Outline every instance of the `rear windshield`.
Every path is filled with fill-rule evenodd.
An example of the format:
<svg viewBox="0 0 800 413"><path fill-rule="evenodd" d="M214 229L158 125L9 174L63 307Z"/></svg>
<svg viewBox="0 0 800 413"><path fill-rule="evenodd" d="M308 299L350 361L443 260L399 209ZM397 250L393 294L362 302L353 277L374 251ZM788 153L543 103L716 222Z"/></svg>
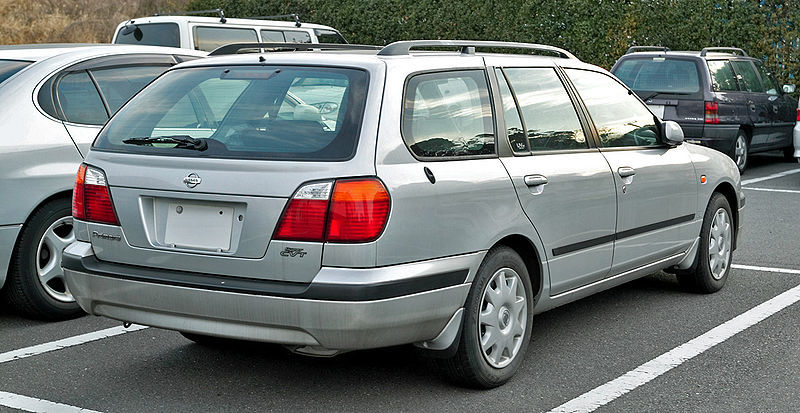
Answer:
<svg viewBox="0 0 800 413"><path fill-rule="evenodd" d="M667 94L692 94L700 91L700 82L696 63L692 60L688 60L659 57L643 57L641 58L629 58L622 61L614 71L615 75L629 87L635 91L650 92L657 92Z"/></svg>
<svg viewBox="0 0 800 413"><path fill-rule="evenodd" d="M32 63L28 61L4 60L0 60L0 85L7 79Z"/></svg>
<svg viewBox="0 0 800 413"><path fill-rule="evenodd" d="M129 24L120 28L114 42L118 44L131 44L161 46L174 47L180 47L179 26L175 23L150 23L148 24Z"/></svg>
<svg viewBox="0 0 800 413"><path fill-rule="evenodd" d="M368 78L367 72L353 69L291 66L230 66L180 69L167 73L142 91L120 110L99 134L93 147L107 150L176 156L284 160L334 161L350 159L354 154L365 106Z"/></svg>

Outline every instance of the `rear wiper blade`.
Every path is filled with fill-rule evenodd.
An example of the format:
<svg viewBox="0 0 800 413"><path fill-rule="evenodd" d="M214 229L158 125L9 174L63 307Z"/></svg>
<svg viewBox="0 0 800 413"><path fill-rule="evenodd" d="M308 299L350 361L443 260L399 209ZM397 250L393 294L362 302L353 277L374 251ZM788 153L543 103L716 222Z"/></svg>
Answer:
<svg viewBox="0 0 800 413"><path fill-rule="evenodd" d="M146 146L153 146L154 143L174 143L176 144L175 148L184 149L192 149L200 151L206 150L208 147L207 141L201 139L193 138L187 135L169 135L167 136L145 137L136 137L123 140L122 143L127 144Z"/></svg>
<svg viewBox="0 0 800 413"><path fill-rule="evenodd" d="M692 95L692 93L682 92L671 92L661 91L657 91L649 94L643 97L641 97L641 100L646 102L648 100L658 95Z"/></svg>

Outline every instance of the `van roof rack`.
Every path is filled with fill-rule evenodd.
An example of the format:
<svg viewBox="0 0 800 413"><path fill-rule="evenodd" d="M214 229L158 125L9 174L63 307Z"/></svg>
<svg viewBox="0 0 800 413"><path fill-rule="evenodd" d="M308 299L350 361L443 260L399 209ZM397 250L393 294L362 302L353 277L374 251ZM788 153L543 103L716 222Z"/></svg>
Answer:
<svg viewBox="0 0 800 413"><path fill-rule="evenodd" d="M743 57L749 57L747 53L743 49L734 47L706 47L701 50L700 56L706 56L710 52L720 51L725 52L736 52L740 53Z"/></svg>
<svg viewBox="0 0 800 413"><path fill-rule="evenodd" d="M286 14L266 16L254 16L250 17L250 16L243 18L252 19L256 19L263 20L283 18L292 18L294 21L296 27L301 27L301 24L298 13L289 13L291 14Z"/></svg>
<svg viewBox="0 0 800 413"><path fill-rule="evenodd" d="M659 51L668 52L672 50L667 47L659 46L632 46L627 50L625 54L627 54L644 51Z"/></svg>
<svg viewBox="0 0 800 413"><path fill-rule="evenodd" d="M400 41L392 43L382 48L378 54L381 56L391 56L408 55L412 48L431 47L461 47L461 54L474 54L477 47L492 48L515 49L542 51L556 54L560 57L570 59L577 59L574 55L563 49L551 46L545 45L527 43L509 42L483 41L455 40L413 40L411 41Z"/></svg>
<svg viewBox="0 0 800 413"><path fill-rule="evenodd" d="M267 43L235 43L222 46L210 52L208 56L215 56L235 54L244 49L271 49L270 52L289 51L327 50L366 50L377 51L383 48L380 46L349 44L306 43L291 43L269 42Z"/></svg>
<svg viewBox="0 0 800 413"><path fill-rule="evenodd" d="M186 11L178 13L157 13L152 16L169 16L192 15L215 14L219 15L220 23L226 23L227 19L224 14L224 11L220 8L212 9L192 11Z"/></svg>

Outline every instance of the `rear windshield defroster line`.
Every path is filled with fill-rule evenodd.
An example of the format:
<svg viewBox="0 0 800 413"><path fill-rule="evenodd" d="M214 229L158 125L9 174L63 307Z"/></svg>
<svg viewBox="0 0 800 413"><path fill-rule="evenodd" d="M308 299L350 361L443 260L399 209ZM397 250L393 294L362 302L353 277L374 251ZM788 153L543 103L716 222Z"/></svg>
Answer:
<svg viewBox="0 0 800 413"><path fill-rule="evenodd" d="M172 71L157 79L118 111L99 134L94 144L96 150L170 156L274 160L323 161L341 161L350 159L354 156L364 114L369 80L368 72L359 69L305 66L251 66L241 65L186 68ZM171 139L154 139L179 136L185 141L203 141L206 149L199 151ZM144 146L141 141L153 138Z"/></svg>

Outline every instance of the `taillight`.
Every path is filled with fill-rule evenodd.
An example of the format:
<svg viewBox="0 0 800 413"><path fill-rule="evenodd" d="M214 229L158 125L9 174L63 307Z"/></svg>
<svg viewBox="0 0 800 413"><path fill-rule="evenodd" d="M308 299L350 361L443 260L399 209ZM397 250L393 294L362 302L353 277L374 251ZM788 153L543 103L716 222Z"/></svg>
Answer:
<svg viewBox="0 0 800 413"><path fill-rule="evenodd" d="M114 211L105 175L102 170L83 164L82 164L78 171L73 192L72 213L76 219L115 225L119 225L116 215Z"/></svg>
<svg viewBox="0 0 800 413"><path fill-rule="evenodd" d="M800 122L800 108L798 108L797 111L797 118L796 120Z"/></svg>
<svg viewBox="0 0 800 413"><path fill-rule="evenodd" d="M278 224L274 239L300 241L354 243L369 242L375 240L382 232L388 218L390 203L389 194L381 182L374 178L341 179L334 182L315 183L302 186L291 199Z"/></svg>
<svg viewBox="0 0 800 413"><path fill-rule="evenodd" d="M712 124L720 124L719 115L719 108L717 102L710 102L706 101L705 104L705 123Z"/></svg>

